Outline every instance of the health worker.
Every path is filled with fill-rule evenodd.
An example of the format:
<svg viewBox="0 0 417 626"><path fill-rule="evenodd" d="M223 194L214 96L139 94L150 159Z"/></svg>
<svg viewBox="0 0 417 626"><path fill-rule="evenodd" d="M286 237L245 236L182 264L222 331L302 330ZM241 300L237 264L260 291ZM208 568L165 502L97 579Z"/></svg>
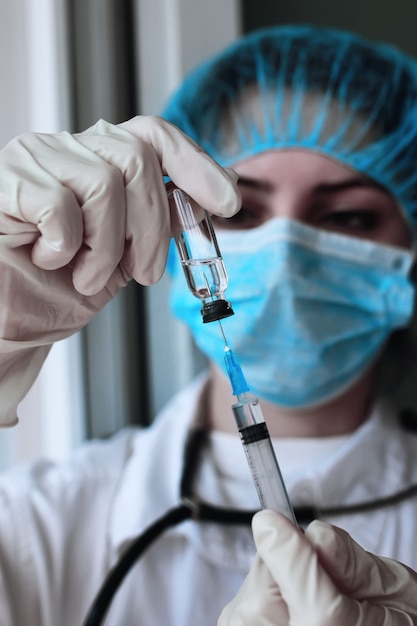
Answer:
<svg viewBox="0 0 417 626"><path fill-rule="evenodd" d="M251 388L260 399L297 519L305 532L269 510L254 515L252 536L249 520L260 506L229 406L234 400L223 367L223 340L216 324L202 324L199 301L190 294L176 254L169 254L173 311L190 329L196 343L209 360L209 367L169 403L149 428L124 431L110 440L86 443L66 464L36 463L1 478L0 555L0 624L79 625L107 574L142 532L176 506L191 506L190 517L159 535L129 572L106 615L106 625L175 626L241 624L338 626L417 623L417 559L414 522L417 512L417 436L395 394L411 363L415 289L413 278L417 177L417 63L391 47L368 42L353 34L305 26L271 28L249 34L193 71L166 107L162 118L136 118L117 126L101 122L81 134L27 135L17 138L0 153L0 181L3 192L0 247L1 295L0 387L4 424L16 421L16 406L34 380L51 344L81 328L132 278L145 285L157 281L163 272L172 231L163 175L168 177L211 213L229 276L227 295L236 313L222 324Z"/></svg>
<svg viewBox="0 0 417 626"><path fill-rule="evenodd" d="M395 561L379 560L374 554L417 567L414 537L417 500L416 435L401 425L405 407L393 406L392 392L400 385L413 355L414 277L417 188L417 64L392 47L370 43L357 36L328 29L289 26L266 29L249 35L194 71L169 103L165 116L183 130L223 166L232 167L239 177L243 209L230 219L212 218L229 276L228 296L237 314L222 322L225 334L241 363L251 389L259 395L293 505L301 511L312 510L314 516L347 530L344 534L321 522L313 522L304 536L285 519L264 512L253 520L258 556L244 585L219 622L223 625L360 625L417 623L416 574ZM222 358L222 337L215 325L200 324L197 301L188 294L176 256L172 258L174 313L188 325L198 346L211 360L207 421L217 431L234 433L235 425L224 409L232 400ZM230 448L221 450L213 434L212 454L230 459L218 464L218 473L234 495L234 507L249 504L248 490Z"/></svg>

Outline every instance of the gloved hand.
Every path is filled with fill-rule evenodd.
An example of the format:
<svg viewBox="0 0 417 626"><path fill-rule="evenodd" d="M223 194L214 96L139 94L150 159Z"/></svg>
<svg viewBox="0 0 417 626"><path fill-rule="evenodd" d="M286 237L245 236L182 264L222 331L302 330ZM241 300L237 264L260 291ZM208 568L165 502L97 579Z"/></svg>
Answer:
<svg viewBox="0 0 417 626"><path fill-rule="evenodd" d="M271 511L261 511L253 517L253 531L257 552L253 566L235 598L225 607L218 621L218 626L406 626L417 625L417 573L396 561L375 556L364 550L344 531L319 521L312 522L307 529L305 535L283 516Z"/></svg>
<svg viewBox="0 0 417 626"><path fill-rule="evenodd" d="M52 343L70 335L85 325L132 277L141 284L152 284L160 278L164 270L171 233L170 215L163 175L167 175L199 204L210 212L227 217L239 210L240 198L234 175L215 164L198 146L172 125L157 117L137 117L116 126L102 121L82 133L28 134L18 136L0 152L0 425L10 425L16 422L16 407L35 379Z"/></svg>

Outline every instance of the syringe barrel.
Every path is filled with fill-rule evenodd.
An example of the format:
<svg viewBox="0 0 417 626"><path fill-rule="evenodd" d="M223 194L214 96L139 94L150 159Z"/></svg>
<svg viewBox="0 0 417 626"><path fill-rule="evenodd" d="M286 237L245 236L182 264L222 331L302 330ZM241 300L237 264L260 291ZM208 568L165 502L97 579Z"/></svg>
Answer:
<svg viewBox="0 0 417 626"><path fill-rule="evenodd" d="M266 424L262 417L262 413L256 397L251 401L248 396L245 402L240 402L232 406L233 411L252 476L262 508L274 510L283 514L296 524L296 519L274 451Z"/></svg>
<svg viewBox="0 0 417 626"><path fill-rule="evenodd" d="M265 423L261 423L251 427L247 427L239 431L247 459L257 491L262 509L271 509L283 514L295 524L297 524L294 512L289 499L281 473L272 445Z"/></svg>
<svg viewBox="0 0 417 626"><path fill-rule="evenodd" d="M232 405L232 408L237 426L239 431L243 428L251 426L258 423L265 423L261 408L257 397L250 392L241 394L238 398L239 400L236 404Z"/></svg>

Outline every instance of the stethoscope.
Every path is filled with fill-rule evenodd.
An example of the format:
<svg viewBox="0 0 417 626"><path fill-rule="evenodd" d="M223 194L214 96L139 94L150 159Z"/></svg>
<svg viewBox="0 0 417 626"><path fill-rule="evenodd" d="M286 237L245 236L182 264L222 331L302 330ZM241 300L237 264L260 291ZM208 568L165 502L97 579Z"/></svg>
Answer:
<svg viewBox="0 0 417 626"><path fill-rule="evenodd" d="M183 469L180 484L180 503L156 520L135 539L110 571L89 610L83 626L98 626L102 624L114 597L125 577L136 562L160 535L169 529L187 520L198 522L212 522L224 525L238 525L249 526L256 511L229 509L212 505L201 501L193 495L193 479L196 475L203 450L207 441L207 431L202 428L195 428L190 431L184 451ZM295 514L299 525L304 527L315 519L358 514L392 506L417 495L417 483L390 496L356 504L321 509L311 506L295 507Z"/></svg>

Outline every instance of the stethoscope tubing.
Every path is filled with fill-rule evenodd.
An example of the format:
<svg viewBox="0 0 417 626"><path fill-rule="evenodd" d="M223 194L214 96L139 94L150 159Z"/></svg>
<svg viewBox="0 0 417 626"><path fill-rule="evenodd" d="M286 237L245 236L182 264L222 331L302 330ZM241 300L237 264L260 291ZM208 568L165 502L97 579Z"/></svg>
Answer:
<svg viewBox="0 0 417 626"><path fill-rule="evenodd" d="M125 577L132 567L150 545L165 531L170 527L175 526L192 517L192 508L182 504L177 507L168 511L167 513L157 520L135 539L113 568L109 572L91 607L85 620L82 626L99 626L104 620L114 596L121 585Z"/></svg>

